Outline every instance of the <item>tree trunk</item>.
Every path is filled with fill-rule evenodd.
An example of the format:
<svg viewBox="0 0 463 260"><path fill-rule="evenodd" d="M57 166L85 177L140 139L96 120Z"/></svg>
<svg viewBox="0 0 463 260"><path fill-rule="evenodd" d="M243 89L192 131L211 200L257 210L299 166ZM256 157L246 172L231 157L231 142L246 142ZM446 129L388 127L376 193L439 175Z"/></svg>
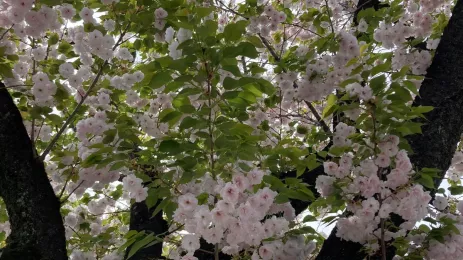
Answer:
<svg viewBox="0 0 463 260"><path fill-rule="evenodd" d="M453 14L444 32L432 63L421 86L419 93L412 106L433 106L435 109L425 115L426 119L418 119L417 121L423 123L422 133L406 137L414 153L410 157L413 164L417 169L428 168L436 168L441 170L438 178L434 179L434 186L438 188L450 165L455 150L463 132L463 73L463 49L459 46L463 41L463 1L458 1L454 7ZM359 251L362 246L351 242L343 241L335 235L336 229L334 229L329 237L325 242L316 260L347 259L363 259L365 255ZM393 247L389 245L387 259L392 259L395 253ZM394 220L395 225L400 225L401 220ZM434 196L435 190L430 192Z"/></svg>
<svg viewBox="0 0 463 260"><path fill-rule="evenodd" d="M168 231L168 226L167 222L163 218L163 212L161 211L153 217L151 217L157 205L153 206L149 210L145 201L141 202L135 203L131 206L130 225L130 230L145 231L153 232L155 234L161 234ZM139 250L129 260L141 260L158 259L162 259L162 249L163 243L157 243L153 245ZM131 247L128 247L126 251L126 257L130 251Z"/></svg>
<svg viewBox="0 0 463 260"><path fill-rule="evenodd" d="M0 259L6 260L56 260L67 259L65 231L60 213L60 204L50 184L42 161L34 157L33 146L23 123L21 115L4 85L0 82L0 195L6 204L12 231L7 240L7 245L4 249Z"/></svg>

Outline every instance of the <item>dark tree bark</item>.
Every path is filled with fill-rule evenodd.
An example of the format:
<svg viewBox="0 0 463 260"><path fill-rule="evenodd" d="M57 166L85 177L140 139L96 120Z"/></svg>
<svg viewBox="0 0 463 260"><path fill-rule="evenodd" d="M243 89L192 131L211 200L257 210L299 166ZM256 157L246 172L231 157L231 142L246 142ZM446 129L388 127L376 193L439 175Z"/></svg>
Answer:
<svg viewBox="0 0 463 260"><path fill-rule="evenodd" d="M130 225L130 230L145 231L151 232L155 234L162 234L168 231L168 226L167 222L163 218L163 212L161 211L154 216L152 216L156 207L156 205L149 209L145 201L141 202L135 203L131 206ZM139 260L164 259L162 256L162 249L163 243L157 243L153 245L139 250L129 259L134 260ZM131 247L128 247L126 251L126 257L130 251Z"/></svg>
<svg viewBox="0 0 463 260"><path fill-rule="evenodd" d="M422 133L406 137L414 153L410 157L413 164L417 169L428 168L436 168L441 170L439 177L434 179L434 186L438 188L450 164L455 150L463 132L463 73L463 50L460 45L463 40L463 1L458 1L454 7L453 14L446 29L445 29L431 66L428 69L425 79L412 106L433 106L435 109L425 115L426 119L418 119L417 121L423 123ZM336 228L325 242L320 253L316 259L320 260L341 259L362 259L366 256L360 252L360 244L344 241L335 236ZM393 247L389 245L387 259L392 259L395 253ZM400 219L392 220L396 225L402 223ZM434 197L436 189L430 191Z"/></svg>
<svg viewBox="0 0 463 260"><path fill-rule="evenodd" d="M0 195L6 204L12 231L7 240L7 245L3 250L0 260L43 260L56 260L67 259L65 231L60 211L60 203L50 184L42 161L34 156L34 148L23 123L21 115L4 85L0 81Z"/></svg>

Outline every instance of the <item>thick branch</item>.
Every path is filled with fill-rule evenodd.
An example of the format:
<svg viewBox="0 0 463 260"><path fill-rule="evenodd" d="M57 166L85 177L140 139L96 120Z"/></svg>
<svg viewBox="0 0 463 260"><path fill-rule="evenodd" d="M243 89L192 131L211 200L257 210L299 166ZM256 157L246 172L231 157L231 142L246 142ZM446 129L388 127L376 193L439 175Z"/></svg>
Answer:
<svg viewBox="0 0 463 260"><path fill-rule="evenodd" d="M24 125L20 113L4 85L0 82L0 193L6 205L12 232L7 241L7 245L0 258L1 260L12 259L37 260L41 259L54 260L67 259L65 232L60 211L60 204L50 184L42 162L34 157L32 144Z"/></svg>

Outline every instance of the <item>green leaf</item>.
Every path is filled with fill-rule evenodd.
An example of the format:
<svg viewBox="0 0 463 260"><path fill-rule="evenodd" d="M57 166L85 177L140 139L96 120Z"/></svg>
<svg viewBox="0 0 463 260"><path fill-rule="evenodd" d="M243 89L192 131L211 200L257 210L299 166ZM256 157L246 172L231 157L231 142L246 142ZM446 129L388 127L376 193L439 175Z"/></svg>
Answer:
<svg viewBox="0 0 463 260"><path fill-rule="evenodd" d="M52 33L49 37L48 41L48 45L53 45L57 43L58 43L59 39L59 37L57 33Z"/></svg>
<svg viewBox="0 0 463 260"><path fill-rule="evenodd" d="M239 69L236 65L225 65L227 66L222 66L222 69L230 72L235 76L241 76L241 73Z"/></svg>
<svg viewBox="0 0 463 260"><path fill-rule="evenodd" d="M303 222L310 222L317 221L317 218L311 215L306 215L308 216L304 217Z"/></svg>
<svg viewBox="0 0 463 260"><path fill-rule="evenodd" d="M388 61L386 63L380 64L376 66L371 69L370 75L373 76L379 73L389 71L391 67L391 63L392 62Z"/></svg>
<svg viewBox="0 0 463 260"><path fill-rule="evenodd" d="M128 255L128 259L133 256L136 252L150 243L155 240L156 240L156 238L153 233L151 233L145 237L141 240L134 243L131 247Z"/></svg>
<svg viewBox="0 0 463 260"><path fill-rule="evenodd" d="M206 192L204 192L197 196L198 204L201 205L206 204L209 197L209 194Z"/></svg>
<svg viewBox="0 0 463 260"><path fill-rule="evenodd" d="M324 223L328 223L336 219L338 217L336 216L330 216L325 218L321 221Z"/></svg>
<svg viewBox="0 0 463 260"><path fill-rule="evenodd" d="M247 21L243 20L242 20L235 23L231 23L227 25L224 29L224 36L225 40L230 42L234 42L240 39L242 35L246 32L246 27L248 23Z"/></svg>
<svg viewBox="0 0 463 260"><path fill-rule="evenodd" d="M280 193L285 196L289 198L295 199L303 201L311 201L315 198L312 197L308 194L299 190L296 190L286 189L280 192Z"/></svg>
<svg viewBox="0 0 463 260"><path fill-rule="evenodd" d="M126 162L124 161L118 161L116 162L111 166L110 171L118 170L119 169L125 166L126 166Z"/></svg>
<svg viewBox="0 0 463 260"><path fill-rule="evenodd" d="M417 181L424 186L430 189L432 189L434 188L434 184L433 180L431 176L422 174L418 180Z"/></svg>
<svg viewBox="0 0 463 260"><path fill-rule="evenodd" d="M149 84L150 87L154 89L160 88L161 87L173 79L169 72L167 72L163 71L165 72L160 72L153 75Z"/></svg>
<svg viewBox="0 0 463 260"><path fill-rule="evenodd" d="M161 201L157 206L153 212L152 216L154 217L155 216L166 206L170 203L170 200L167 198L166 198L162 200Z"/></svg>
<svg viewBox="0 0 463 260"><path fill-rule="evenodd" d="M174 110L166 114L161 117L160 118L160 122L172 122L174 123L178 121L183 114L184 113L182 113L178 111Z"/></svg>
<svg viewBox="0 0 463 260"><path fill-rule="evenodd" d="M227 90L231 90L239 87L240 86L239 81L229 77L226 77L223 82L223 87Z"/></svg>
<svg viewBox="0 0 463 260"><path fill-rule="evenodd" d="M285 184L278 178L274 176L270 175L265 175L263 178L263 180L264 182L269 184L273 190L279 191L280 190L286 188Z"/></svg>
<svg viewBox="0 0 463 260"><path fill-rule="evenodd" d="M239 50L240 48L239 55L240 55L251 58L256 58L260 55L259 54L256 49L256 48L252 43L246 42L241 42L238 46Z"/></svg>
<svg viewBox="0 0 463 260"><path fill-rule="evenodd" d="M250 36L246 39L250 42L257 48L265 48L265 47L262 42L260 38L254 35Z"/></svg>
<svg viewBox="0 0 463 260"><path fill-rule="evenodd" d="M171 155L175 155L180 153L184 150L181 147L180 143L174 140L164 140L160 143L159 147L159 151L170 154Z"/></svg>
<svg viewBox="0 0 463 260"><path fill-rule="evenodd" d="M396 80L396 79L404 77L407 73L409 71L409 67L408 66L404 66L399 72L393 72L391 76L392 80Z"/></svg>
<svg viewBox="0 0 463 260"><path fill-rule="evenodd" d="M156 58L156 62L160 62L158 63L163 67L168 67L173 61L173 59L169 56L163 56L165 57Z"/></svg>
<svg viewBox="0 0 463 260"><path fill-rule="evenodd" d="M386 77L384 75L380 75L380 76L374 78L370 80L370 88L373 90L373 94L377 94L378 93L385 88Z"/></svg>
<svg viewBox="0 0 463 260"><path fill-rule="evenodd" d="M62 41L59 45L57 50L59 50L57 51L64 54L68 54L72 49L73 48L72 45L65 41Z"/></svg>
<svg viewBox="0 0 463 260"><path fill-rule="evenodd" d="M4 78L12 78L14 77L11 67L6 64L4 64L0 63L0 75Z"/></svg>
<svg viewBox="0 0 463 260"><path fill-rule="evenodd" d="M196 10L197 16L198 18L202 18L207 16L216 9L214 8L216 7L197 7Z"/></svg>
<svg viewBox="0 0 463 260"><path fill-rule="evenodd" d="M199 122L200 121L191 117L185 117L180 124L179 128L182 130L186 129L191 128L198 125Z"/></svg>
<svg viewBox="0 0 463 260"><path fill-rule="evenodd" d="M451 192L451 195L458 195L463 194L463 186L451 186L453 187L449 187L449 191Z"/></svg>
<svg viewBox="0 0 463 260"><path fill-rule="evenodd" d="M403 83L406 88L416 95L419 95L418 89L417 89L416 85L412 82L408 80L406 81L403 82Z"/></svg>
<svg viewBox="0 0 463 260"><path fill-rule="evenodd" d="M425 232L425 233L429 233L427 232L431 231L430 227L424 224L421 224L419 227L419 229Z"/></svg>
<svg viewBox="0 0 463 260"><path fill-rule="evenodd" d="M40 0L40 3L44 4L51 7L53 6L60 5L62 2L62 0Z"/></svg>
<svg viewBox="0 0 463 260"><path fill-rule="evenodd" d="M399 131L403 136L415 134L417 133L420 134L422 133L421 128L422 123L410 122L406 122L401 125L403 126L397 127L397 131Z"/></svg>
<svg viewBox="0 0 463 260"><path fill-rule="evenodd" d="M413 112L417 113L421 113L422 114L427 113L433 110L435 108L431 106L420 106L418 107L414 107L412 108Z"/></svg>
<svg viewBox="0 0 463 260"><path fill-rule="evenodd" d="M207 20L204 24L203 26L198 27L198 30L197 28L196 32L202 39L206 39L206 42L211 46L216 45L214 44L218 41L213 37L216 33L218 28L218 24L217 21L209 20ZM208 36L212 36L210 37L208 39Z"/></svg>
<svg viewBox="0 0 463 260"><path fill-rule="evenodd" d="M335 94L330 94L327 99L327 104L324 109L322 113L322 117L323 119L332 114L336 110L337 106L336 107L337 98Z"/></svg>

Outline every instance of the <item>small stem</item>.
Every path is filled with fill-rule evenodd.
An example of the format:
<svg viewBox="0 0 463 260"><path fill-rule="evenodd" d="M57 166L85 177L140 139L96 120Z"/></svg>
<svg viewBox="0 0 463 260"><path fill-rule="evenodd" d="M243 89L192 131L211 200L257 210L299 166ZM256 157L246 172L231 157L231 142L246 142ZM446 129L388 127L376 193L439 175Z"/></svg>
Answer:
<svg viewBox="0 0 463 260"><path fill-rule="evenodd" d="M214 256L214 260L219 260L219 248L217 243L215 246Z"/></svg>
<svg viewBox="0 0 463 260"><path fill-rule="evenodd" d="M75 191L83 184L84 180L82 180L70 193L67 197L60 202L62 204L64 204Z"/></svg>
<svg viewBox="0 0 463 260"><path fill-rule="evenodd" d="M387 259L386 254L385 236L385 219L382 219L382 217L380 221L381 231L381 251L382 257L381 255L382 260L386 260Z"/></svg>
<svg viewBox="0 0 463 260"><path fill-rule="evenodd" d="M331 131L327 124L323 121L321 117L318 113L314 106L309 102L304 100L304 101L318 121L326 133L331 133Z"/></svg>
<svg viewBox="0 0 463 260"><path fill-rule="evenodd" d="M328 0L325 0L326 7L328 16L329 17L329 21L331 28L332 33L334 34L334 27L332 22L332 18L330 14L329 3L328 5Z"/></svg>
<svg viewBox="0 0 463 260"><path fill-rule="evenodd" d="M61 199L64 193L65 189L67 186L67 185L72 177L72 176L74 172L74 167L71 172L66 180L66 181L61 191L60 192L60 196L59 194L58 198Z"/></svg>
<svg viewBox="0 0 463 260"><path fill-rule="evenodd" d="M1 41L8 32L10 30L13 28L14 24L13 24L9 27L11 28L6 29L4 33L1 35L0 39Z"/></svg>

